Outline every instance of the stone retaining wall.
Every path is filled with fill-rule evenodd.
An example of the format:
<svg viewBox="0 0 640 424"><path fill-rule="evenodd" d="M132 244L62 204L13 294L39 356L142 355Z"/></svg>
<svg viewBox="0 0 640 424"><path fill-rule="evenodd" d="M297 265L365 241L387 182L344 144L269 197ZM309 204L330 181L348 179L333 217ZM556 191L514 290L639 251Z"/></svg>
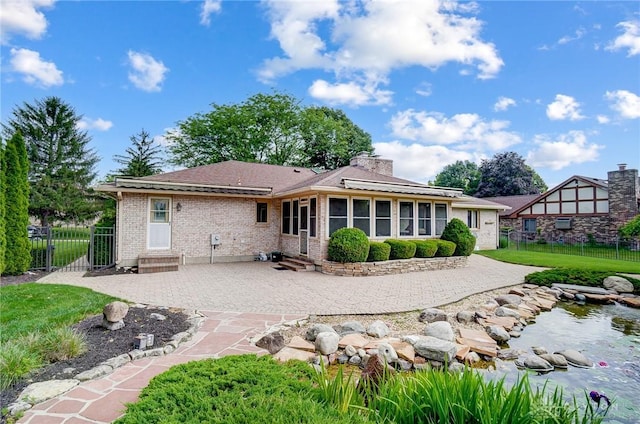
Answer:
<svg viewBox="0 0 640 424"><path fill-rule="evenodd" d="M467 266L467 256L458 256L456 257L417 258L398 260L393 260L378 262L342 263L327 261L322 261L320 271L325 274L344 276L372 276L398 274L412 272L459 268Z"/></svg>

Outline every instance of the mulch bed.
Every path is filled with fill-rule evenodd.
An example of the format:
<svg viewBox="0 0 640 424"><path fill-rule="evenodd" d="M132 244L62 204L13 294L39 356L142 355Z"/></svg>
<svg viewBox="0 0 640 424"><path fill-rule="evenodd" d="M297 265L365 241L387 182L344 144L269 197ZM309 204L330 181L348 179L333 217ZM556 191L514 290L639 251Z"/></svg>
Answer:
<svg viewBox="0 0 640 424"><path fill-rule="evenodd" d="M26 379L18 382L0 393L0 405L6 406L15 401L23 389L31 383L57 379L69 379L79 373L90 369L109 359L133 350L134 337L141 333L149 333L154 334L154 348L164 346L176 334L187 330L190 325L187 321L187 317L181 310L161 308L144 308L130 307L129 312L124 319L125 327L115 331L110 331L102 327L102 315L91 316L71 327L85 336L88 350L83 354L75 358L50 364L35 372ZM47 273L40 273L13 277L2 277L2 285L18 284L35 281ZM166 320L158 320L150 317L153 312L165 316ZM6 417L1 416L0 423L5 422Z"/></svg>

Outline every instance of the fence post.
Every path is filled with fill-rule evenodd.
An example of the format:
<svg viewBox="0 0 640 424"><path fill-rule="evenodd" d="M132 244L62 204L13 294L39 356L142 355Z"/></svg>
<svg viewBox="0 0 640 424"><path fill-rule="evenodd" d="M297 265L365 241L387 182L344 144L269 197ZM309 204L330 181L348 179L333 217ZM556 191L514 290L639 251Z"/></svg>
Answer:
<svg viewBox="0 0 640 424"><path fill-rule="evenodd" d="M90 233L89 254L89 270L93 272L94 266L94 257L95 251L94 253L95 233L95 226L91 226L90 229Z"/></svg>
<svg viewBox="0 0 640 424"><path fill-rule="evenodd" d="M52 236L52 230L51 226L43 227L44 228L46 228L47 235L46 250L46 261L45 268L46 272L51 272L52 270L52 264L53 260L52 255L53 255Z"/></svg>
<svg viewBox="0 0 640 424"><path fill-rule="evenodd" d="M616 259L619 259L619 237L620 236L616 235Z"/></svg>

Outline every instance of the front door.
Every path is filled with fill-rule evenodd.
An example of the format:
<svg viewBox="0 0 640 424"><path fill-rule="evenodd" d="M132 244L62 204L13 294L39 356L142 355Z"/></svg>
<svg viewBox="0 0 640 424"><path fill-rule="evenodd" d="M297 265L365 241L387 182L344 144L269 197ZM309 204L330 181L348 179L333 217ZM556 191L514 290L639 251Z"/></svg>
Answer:
<svg viewBox="0 0 640 424"><path fill-rule="evenodd" d="M169 250L171 246L171 201L169 198L150 198L148 233L148 250Z"/></svg>
<svg viewBox="0 0 640 424"><path fill-rule="evenodd" d="M302 255L308 255L308 205L301 205L300 208L299 231L299 253Z"/></svg>

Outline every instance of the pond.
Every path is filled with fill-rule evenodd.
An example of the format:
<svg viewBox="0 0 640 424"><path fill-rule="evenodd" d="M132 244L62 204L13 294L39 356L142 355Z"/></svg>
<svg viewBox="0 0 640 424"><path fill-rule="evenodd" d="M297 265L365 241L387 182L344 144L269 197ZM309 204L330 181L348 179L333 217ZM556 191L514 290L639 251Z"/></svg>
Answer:
<svg viewBox="0 0 640 424"><path fill-rule="evenodd" d="M525 327L521 337L509 341L509 347L524 350L530 353L533 346L544 346L550 353L565 349L574 349L581 352L595 363L593 368L583 369L570 366L566 371L557 370L547 374L530 374L530 381L541 387L548 378L551 388L555 385L562 387L566 395L575 395L578 401L584 403L584 391L589 392L593 390L604 393L615 401L605 420L610 423L640 424L640 309L634 309L619 305L580 305L570 302L561 302L552 311L541 313L536 319L536 323ZM513 361L501 363L501 371L506 373L507 381L514 381L518 374L525 371L518 371Z"/></svg>

